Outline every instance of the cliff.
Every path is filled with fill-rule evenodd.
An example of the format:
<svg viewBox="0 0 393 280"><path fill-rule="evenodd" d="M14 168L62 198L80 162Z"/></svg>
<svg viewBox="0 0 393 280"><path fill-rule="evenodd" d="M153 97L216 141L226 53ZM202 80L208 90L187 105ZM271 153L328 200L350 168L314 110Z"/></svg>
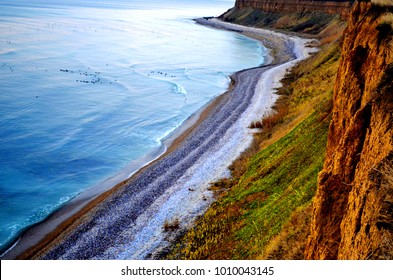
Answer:
<svg viewBox="0 0 393 280"><path fill-rule="evenodd" d="M295 1L283 0L237 0L234 7L220 17L226 21L249 26L262 27L268 27L310 34L318 34L335 18L347 21L353 4L353 0L337 1L321 1L299 0Z"/></svg>
<svg viewBox="0 0 393 280"><path fill-rule="evenodd" d="M343 41L342 56L337 76L334 93L332 120L329 128L327 150L323 169L320 173L318 187L313 206L313 215L310 235L305 253L307 259L384 259L393 257L393 127L393 22L392 9L383 5L374 5L368 2L357 2L354 7Z"/></svg>
<svg viewBox="0 0 393 280"><path fill-rule="evenodd" d="M322 12L330 14L340 14L344 18L348 18L350 13L352 4L355 1L347 0L333 0L329 1L319 0L298 0L294 1L286 0L236 0L235 7L239 9L243 9L249 7L256 9L262 10L266 12L282 12L286 13L301 12Z"/></svg>

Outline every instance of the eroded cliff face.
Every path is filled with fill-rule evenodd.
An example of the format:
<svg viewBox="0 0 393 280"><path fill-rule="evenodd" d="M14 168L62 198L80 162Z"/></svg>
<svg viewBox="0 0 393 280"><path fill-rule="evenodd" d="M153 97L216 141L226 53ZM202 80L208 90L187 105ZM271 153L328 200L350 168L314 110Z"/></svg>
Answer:
<svg viewBox="0 0 393 280"><path fill-rule="evenodd" d="M392 167L393 157L393 38L391 8L372 5L371 3L361 2L355 4L343 41L342 56L335 87L333 114L329 130L327 151L323 170L319 173L319 184L314 204L311 232L305 254L307 259L372 259L393 257L393 188L392 181L393 171Z"/></svg>
<svg viewBox="0 0 393 280"><path fill-rule="evenodd" d="M262 11L269 12L311 12L315 11L319 12L323 12L331 14L339 14L345 18L349 17L350 12L352 4L355 1L349 0L342 0L344 1L336 0L327 1L321 0L297 0L293 1L289 0L236 0L235 8L236 7L240 9L251 7L249 8L264 10Z"/></svg>
<svg viewBox="0 0 393 280"><path fill-rule="evenodd" d="M318 0L319 1L303 0L292 1L288 0L237 0L234 7L220 17L226 21L249 26L274 28L317 35L336 17L342 20L348 19L353 4L353 0L336 1L332 0L328 1Z"/></svg>

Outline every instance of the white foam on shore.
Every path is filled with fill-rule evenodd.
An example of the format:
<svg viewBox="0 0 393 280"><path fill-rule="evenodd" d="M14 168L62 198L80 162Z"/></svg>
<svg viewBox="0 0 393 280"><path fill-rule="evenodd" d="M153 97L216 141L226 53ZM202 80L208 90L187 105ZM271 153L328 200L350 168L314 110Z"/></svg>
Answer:
<svg viewBox="0 0 393 280"><path fill-rule="evenodd" d="M296 37L291 37L280 33L258 29L239 26L231 24L231 28L235 27L259 34L267 33L271 36L277 36L292 44L296 59L277 66L267 70L262 74L256 87L254 96L250 105L246 110L220 140L219 146L210 153L203 155L183 176L145 211L137 220L134 227L122 233L122 240L129 240L128 244L119 244L110 248L103 254L96 258L113 259L145 259L169 244L168 235L163 230L164 224L179 220L181 228L188 228L195 221L196 217L204 212L213 200L212 193L208 190L210 183L219 179L230 176L228 166L251 144L253 137L253 131L248 128L252 121L260 119L262 115L268 114L278 97L274 92L281 86L280 81L288 70L301 60L309 56L315 49L307 48L306 44L310 41Z"/></svg>

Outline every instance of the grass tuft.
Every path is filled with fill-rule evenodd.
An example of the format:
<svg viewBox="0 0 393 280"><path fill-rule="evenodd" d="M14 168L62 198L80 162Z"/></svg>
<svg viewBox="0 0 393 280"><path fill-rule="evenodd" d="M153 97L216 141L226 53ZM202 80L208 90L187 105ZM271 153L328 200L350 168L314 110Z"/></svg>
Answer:
<svg viewBox="0 0 393 280"><path fill-rule="evenodd" d="M388 260L393 259L393 161L388 157L381 167L375 170L381 177L381 183L378 188L377 195L374 205L376 205L375 217L376 225L379 231L381 231L381 240L373 250L369 250L370 252L367 258L371 259Z"/></svg>
<svg viewBox="0 0 393 280"><path fill-rule="evenodd" d="M372 3L375 5L386 7L389 6L393 6L393 0L371 0L371 4Z"/></svg>
<svg viewBox="0 0 393 280"><path fill-rule="evenodd" d="M310 230L311 215L310 214L312 211L312 203L300 207L293 212L288 223L284 225L280 233L273 238L266 247L265 253L263 258L267 259L276 260L300 260L304 258L303 252L304 252L306 246L307 240Z"/></svg>
<svg viewBox="0 0 393 280"><path fill-rule="evenodd" d="M163 224L163 228L164 232L172 232L177 230L180 229L180 223L179 219L176 219L172 221L165 221L164 226Z"/></svg>
<svg viewBox="0 0 393 280"><path fill-rule="evenodd" d="M390 30L391 29L393 28L393 13L388 13L384 14L381 18L381 24L385 24L390 26Z"/></svg>

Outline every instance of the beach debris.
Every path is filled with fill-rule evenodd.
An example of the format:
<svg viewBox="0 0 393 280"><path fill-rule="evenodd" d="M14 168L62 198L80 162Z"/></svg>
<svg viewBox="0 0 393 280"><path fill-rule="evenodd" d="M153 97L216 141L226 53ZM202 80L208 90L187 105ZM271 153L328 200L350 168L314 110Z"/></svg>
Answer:
<svg viewBox="0 0 393 280"><path fill-rule="evenodd" d="M166 232L175 231L179 229L180 227L180 223L179 219L176 218L175 220L168 222L170 221L165 221L164 225L163 226L163 230Z"/></svg>

